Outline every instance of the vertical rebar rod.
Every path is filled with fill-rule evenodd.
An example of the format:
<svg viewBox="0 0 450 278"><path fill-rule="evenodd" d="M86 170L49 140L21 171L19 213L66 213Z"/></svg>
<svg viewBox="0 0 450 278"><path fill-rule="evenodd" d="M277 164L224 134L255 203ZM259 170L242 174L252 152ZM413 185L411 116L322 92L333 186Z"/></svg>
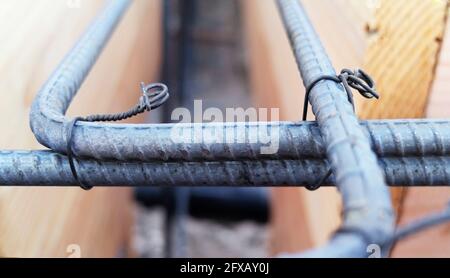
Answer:
<svg viewBox="0 0 450 278"><path fill-rule="evenodd" d="M326 147L326 152L338 186L343 198L344 220L343 226L326 247L311 252L305 255L325 257L363 257L367 255L366 250L369 244L382 244L394 232L394 217L389 194L382 171L377 163L376 156L371 149L368 141L359 125L358 120L341 85L332 81L324 80L316 85L308 96ZM305 87L309 86L315 80L324 75L337 75L312 25L298 0L278 0L279 6Z"/></svg>

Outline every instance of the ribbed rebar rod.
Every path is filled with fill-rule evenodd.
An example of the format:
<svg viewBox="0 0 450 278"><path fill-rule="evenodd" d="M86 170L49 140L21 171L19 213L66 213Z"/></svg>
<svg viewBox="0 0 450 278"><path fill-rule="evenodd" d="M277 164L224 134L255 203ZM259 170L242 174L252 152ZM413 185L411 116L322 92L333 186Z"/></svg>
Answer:
<svg viewBox="0 0 450 278"><path fill-rule="evenodd" d="M344 221L339 231L323 250L318 250L312 254L319 257L338 255L344 257L363 257L367 255L366 251L368 244L383 244L394 232L394 216L389 193L383 174L379 166L375 155L359 124L342 86L332 81L325 80L316 84L309 95L309 99L324 141L331 167L336 178L336 182L343 199ZM279 7L290 39L295 56L305 87L309 87L314 81L324 75L336 76L336 73L312 25L298 0L278 0Z"/></svg>
<svg viewBox="0 0 450 278"><path fill-rule="evenodd" d="M85 157L91 157L102 160L115 159L125 161L129 160L150 161L205 161L230 160L285 159L325 158L325 147L317 124L312 122L283 122L277 123L251 122L242 123L172 124L135 125L85 123L81 123L77 126L73 141L73 149L76 156ZM382 121L361 121L360 125L373 150L380 156L450 155L450 121L442 120L384 120ZM63 145L54 150L63 154L66 150ZM263 152L264 148L271 147L275 150L272 152ZM250 134L262 134L260 138L251 137ZM194 135L199 129L201 133L201 138ZM178 134L187 134L188 136L178 138ZM52 146L41 141L46 146L52 148ZM53 132L51 127L47 133ZM214 136L221 133L220 137Z"/></svg>
<svg viewBox="0 0 450 278"><path fill-rule="evenodd" d="M286 159L323 158L326 152L320 131L316 123L310 122L273 122L269 123L259 122L248 123L225 123L183 124L129 125L79 126L74 137L74 150L80 157L92 157L104 160L112 159L150 161L206 161L231 160ZM450 155L450 121L442 120L385 120L383 121L361 121L360 125L373 150L380 156ZM271 145L275 151L273 153L261 152ZM252 134L260 137L255 138Z"/></svg>
<svg viewBox="0 0 450 278"><path fill-rule="evenodd" d="M99 186L213 186L217 185L224 186L303 186L315 183L318 178L326 174L329 166L326 160L320 159L292 160L234 161L210 162L121 162L117 161L103 162L92 159L77 160L78 173L83 181L89 184ZM78 186L78 182L74 179L66 156L49 151L0 151L0 185L20 185L24 186L33 185ZM450 184L450 157L421 157L393 158L379 158L379 165L383 168L389 184L410 186L427 185L432 186ZM332 175L325 184L332 185L336 182Z"/></svg>
<svg viewBox="0 0 450 278"><path fill-rule="evenodd" d="M90 157L103 160L114 159L125 161L131 160L150 161L183 161L271 159L286 159L321 158L325 157L325 150L320 131L315 123L227 123L163 125L132 125L78 122L74 130L73 141L74 155L81 157ZM81 84L93 65L128 4L127 0L117 0L112 2L91 26L62 62L40 91L33 104L30 116L31 127L39 142L52 150L62 153L66 153L66 140L63 128L68 119L64 115ZM409 121L362 121L361 125L374 150L381 156L394 155L450 155L450 121L442 120L415 120ZM262 152L262 147L273 146L273 152ZM184 140L177 142L179 136ZM255 140L254 134L258 134Z"/></svg>

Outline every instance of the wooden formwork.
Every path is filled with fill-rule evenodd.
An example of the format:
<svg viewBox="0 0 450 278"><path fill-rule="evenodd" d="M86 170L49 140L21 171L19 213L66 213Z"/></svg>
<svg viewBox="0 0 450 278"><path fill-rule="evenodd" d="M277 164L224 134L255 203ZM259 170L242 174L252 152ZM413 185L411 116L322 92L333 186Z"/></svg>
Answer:
<svg viewBox="0 0 450 278"><path fill-rule="evenodd" d="M86 192L78 188L30 188L0 187L0 257L65 257L69 256L96 257L113 257L119 255L122 248L127 247L132 219L131 189L96 189ZM9 0L0 2L0 73L0 110L3 115L0 119L0 143L3 149L41 149L29 127L29 113L32 100L39 89L95 16L104 6L104 1ZM135 0L74 101L69 112L71 116L123 111L135 104L139 95L139 81L151 82L157 80L160 61L160 0Z"/></svg>
<svg viewBox="0 0 450 278"><path fill-rule="evenodd" d="M317 30L336 69L349 68L363 68L376 80L378 89L382 97L379 101L368 100L355 95L358 116L364 119L379 118L419 118L429 116L450 117L449 71L450 34L444 35L448 10L448 1L444 0L366 0L301 0ZM304 91L297 67L278 13L275 0L242 0L250 60L250 69L255 105L280 108L281 120L300 120L301 116ZM341 207L338 192L334 189L321 189L316 192L308 192L303 189L282 188L273 190L272 239L271 243L272 253L299 251L323 244L340 223ZM394 204L399 216L399 222L404 223L419 215L444 208L444 201L450 199L450 190L444 188L399 190L392 190ZM448 225L428 233L433 233L434 238L419 235L398 245L393 256L450 256Z"/></svg>

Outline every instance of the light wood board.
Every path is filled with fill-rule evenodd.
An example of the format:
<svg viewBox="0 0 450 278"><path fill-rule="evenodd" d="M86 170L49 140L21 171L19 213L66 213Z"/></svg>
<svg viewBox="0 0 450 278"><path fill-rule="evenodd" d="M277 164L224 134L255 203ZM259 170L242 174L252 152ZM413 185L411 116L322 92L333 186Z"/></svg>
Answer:
<svg viewBox="0 0 450 278"><path fill-rule="evenodd" d="M127 245L132 219L131 189L94 189L86 193L78 188L0 187L0 256L15 257L66 257L74 255L85 257L115 257ZM32 101L36 93L95 16L103 8L105 1L100 1L9 0L0 2L0 111L1 149L41 149L30 130L28 117ZM156 81L160 62L160 0L135 0L123 21L80 91L69 111L69 115L83 115L108 112L120 112L135 104L139 96L139 81Z"/></svg>
<svg viewBox="0 0 450 278"><path fill-rule="evenodd" d="M428 103L426 107L426 115L430 118L450 118L450 21L447 20L446 30L440 52ZM444 224L416 235L401 242L393 252L393 257L450 257L450 224ZM407 192L403 206L403 215L400 224L403 225L431 213L437 212L444 209L448 206L450 199L450 189L446 187L437 187L433 188L411 188ZM450 13L450 10L447 10L447 17Z"/></svg>

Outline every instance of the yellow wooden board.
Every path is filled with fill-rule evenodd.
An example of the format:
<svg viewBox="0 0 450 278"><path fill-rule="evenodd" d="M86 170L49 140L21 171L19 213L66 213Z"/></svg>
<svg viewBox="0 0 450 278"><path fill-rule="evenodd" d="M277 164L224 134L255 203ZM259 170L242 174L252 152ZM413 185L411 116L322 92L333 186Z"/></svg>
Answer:
<svg viewBox="0 0 450 278"><path fill-rule="evenodd" d="M369 44L365 58L365 68L377 82L377 88L381 95L380 99L376 101L359 101L358 109L360 117L364 119L399 118L423 118L425 114L425 109L433 79L445 26L447 1L443 0L432 1L412 0L401 0L397 1L381 0L377 4L373 21L368 23ZM395 208L400 222L405 211L403 204L407 194L408 188L391 189Z"/></svg>
<svg viewBox="0 0 450 278"><path fill-rule="evenodd" d="M446 31L440 53L428 102L426 109L426 116L432 118L450 118L450 21L447 20ZM401 242L393 252L393 257L450 257L450 224L444 224L428 230L416 235ZM435 187L433 188L413 188L409 189L404 199L403 208L404 212L400 222L401 226L429 213L440 211L447 206L450 200L450 188L442 187ZM447 17L450 10L447 10Z"/></svg>
<svg viewBox="0 0 450 278"><path fill-rule="evenodd" d="M446 0L380 0L377 5L374 20L368 25L369 45L365 57L364 69L377 81L377 88L382 97L377 101L359 101L358 113L361 118L423 118L425 114L425 108L427 103L441 44L446 20Z"/></svg>

